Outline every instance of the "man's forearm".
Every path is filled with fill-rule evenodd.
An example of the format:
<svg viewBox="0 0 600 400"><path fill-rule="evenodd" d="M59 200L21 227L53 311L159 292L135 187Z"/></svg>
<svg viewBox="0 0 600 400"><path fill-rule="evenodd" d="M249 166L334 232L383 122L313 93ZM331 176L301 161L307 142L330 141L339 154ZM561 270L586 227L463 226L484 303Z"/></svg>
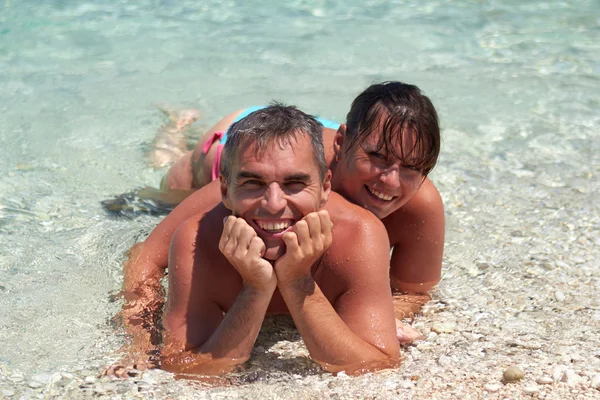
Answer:
<svg viewBox="0 0 600 400"><path fill-rule="evenodd" d="M164 269L152 262L151 257L145 253L144 242L135 245L131 248L124 263L124 280L122 293L125 301L122 307L121 316L123 327L132 338L132 351L152 349L160 334L158 321L161 314L164 302L164 289L160 281L164 275Z"/></svg>
<svg viewBox="0 0 600 400"><path fill-rule="evenodd" d="M280 284L279 288L294 321L313 359L321 364L325 369L334 370L360 368L381 368L393 366L398 362L399 354L386 354L385 349L381 349L357 336L338 315L316 283L311 277L306 277L284 285Z"/></svg>
<svg viewBox="0 0 600 400"><path fill-rule="evenodd" d="M218 327L202 345L195 347L185 346L184 352L171 337L163 352L163 368L170 371L186 373L207 373L211 371L210 365L224 367L244 363L249 357L259 332L272 296L275 289L260 290L244 286L230 310L226 313ZM167 336L169 328L167 325Z"/></svg>

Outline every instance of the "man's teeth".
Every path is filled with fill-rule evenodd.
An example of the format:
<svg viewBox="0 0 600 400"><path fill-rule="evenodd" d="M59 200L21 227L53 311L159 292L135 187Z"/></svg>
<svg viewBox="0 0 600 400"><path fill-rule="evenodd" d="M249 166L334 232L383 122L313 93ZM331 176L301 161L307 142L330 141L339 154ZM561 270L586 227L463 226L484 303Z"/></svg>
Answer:
<svg viewBox="0 0 600 400"><path fill-rule="evenodd" d="M378 191L372 188L367 186L367 188L371 194L377 197L382 200L387 201L388 201L392 200L394 196L388 195Z"/></svg>
<svg viewBox="0 0 600 400"><path fill-rule="evenodd" d="M291 221L287 220L289 221L280 221L276 222L270 221L257 221L258 226L262 229L266 231L273 232L280 232L286 229L290 226L291 226Z"/></svg>

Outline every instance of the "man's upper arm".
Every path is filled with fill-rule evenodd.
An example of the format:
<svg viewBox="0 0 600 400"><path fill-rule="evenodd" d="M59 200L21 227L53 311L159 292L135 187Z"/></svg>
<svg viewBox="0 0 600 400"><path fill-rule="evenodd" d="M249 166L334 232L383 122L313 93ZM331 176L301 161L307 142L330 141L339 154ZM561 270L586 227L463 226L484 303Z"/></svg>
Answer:
<svg viewBox="0 0 600 400"><path fill-rule="evenodd" d="M344 262L338 265L336 272L344 287L335 302L334 307L339 316L356 335L378 348L385 353L394 357L398 357L398 344L395 332L395 322L389 276L389 252L387 232L381 222L373 217L373 221L365 221L363 225L349 234L344 241Z"/></svg>
<svg viewBox="0 0 600 400"><path fill-rule="evenodd" d="M440 281L441 273L445 232L445 222L443 202L437 190L431 181L427 180L414 198L394 214L391 220L386 225L392 238L391 245L394 246L391 259L391 273L392 287L400 290L414 292L424 292L429 290Z"/></svg>
<svg viewBox="0 0 600 400"><path fill-rule="evenodd" d="M209 338L219 325L223 317L222 311L215 301L210 297L212 292L203 286L211 284L209 265L200 265L196 252L196 244L199 221L201 216L189 219L174 234L169 253L169 274L168 297L165 313L164 321L166 336L165 344L183 344L186 350L200 346Z"/></svg>
<svg viewBox="0 0 600 400"><path fill-rule="evenodd" d="M187 220L196 215L206 213L220 203L221 199L220 195L219 182L214 181L193 193L189 196L163 219L150 234L144 242L145 253L147 259L160 268L166 268L168 263L168 252L170 243L177 228Z"/></svg>

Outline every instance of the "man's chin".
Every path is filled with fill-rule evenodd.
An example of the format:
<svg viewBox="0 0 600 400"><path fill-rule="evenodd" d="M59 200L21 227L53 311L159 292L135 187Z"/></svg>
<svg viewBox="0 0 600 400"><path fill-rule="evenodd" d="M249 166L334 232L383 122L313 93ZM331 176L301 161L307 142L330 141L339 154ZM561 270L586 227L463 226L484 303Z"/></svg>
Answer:
<svg viewBox="0 0 600 400"><path fill-rule="evenodd" d="M282 244L281 245L268 247L267 248L263 256L264 259L271 261L275 261L279 259L285 252L285 246L286 245Z"/></svg>

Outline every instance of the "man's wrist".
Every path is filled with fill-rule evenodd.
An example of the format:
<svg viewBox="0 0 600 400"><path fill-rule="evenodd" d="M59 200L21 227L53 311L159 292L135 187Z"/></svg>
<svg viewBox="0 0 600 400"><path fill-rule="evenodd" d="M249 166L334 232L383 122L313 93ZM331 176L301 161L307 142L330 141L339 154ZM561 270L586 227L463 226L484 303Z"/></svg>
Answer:
<svg viewBox="0 0 600 400"><path fill-rule="evenodd" d="M313 293L315 284L313 277L309 274L297 274L291 275L278 278L278 287L282 290L293 290L300 293L309 294Z"/></svg>
<svg viewBox="0 0 600 400"><path fill-rule="evenodd" d="M266 284L259 284L247 281L243 281L243 291L251 295L263 296L267 296L271 297L277 287L277 281L270 282Z"/></svg>

